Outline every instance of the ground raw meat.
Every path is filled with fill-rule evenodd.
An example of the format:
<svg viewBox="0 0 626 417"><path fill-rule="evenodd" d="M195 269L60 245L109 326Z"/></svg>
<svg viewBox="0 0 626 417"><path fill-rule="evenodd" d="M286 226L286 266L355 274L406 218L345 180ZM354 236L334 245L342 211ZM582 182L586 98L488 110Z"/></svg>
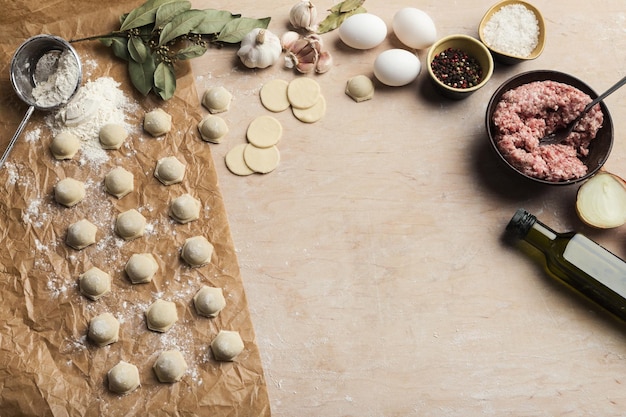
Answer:
<svg viewBox="0 0 626 417"><path fill-rule="evenodd" d="M507 161L526 175L553 182L564 181L579 178L587 173L587 167L582 160L588 155L590 142L594 139L603 122L603 115L599 105L590 110L577 125L566 141L560 144L539 146L539 139L573 121L591 100L588 95L569 85L553 81L537 81L517 87L504 93L493 114L492 121L496 128L496 140L498 148Z"/></svg>

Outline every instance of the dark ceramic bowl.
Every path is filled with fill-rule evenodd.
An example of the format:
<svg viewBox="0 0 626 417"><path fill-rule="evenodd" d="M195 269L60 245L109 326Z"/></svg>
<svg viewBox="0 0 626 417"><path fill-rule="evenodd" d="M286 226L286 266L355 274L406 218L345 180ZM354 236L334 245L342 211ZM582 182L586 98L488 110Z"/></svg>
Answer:
<svg viewBox="0 0 626 417"><path fill-rule="evenodd" d="M595 139L591 142L588 155L583 161L588 168L587 174L579 178L557 182L541 179L526 175L508 162L500 152L497 146L495 137L497 130L492 121L494 111L503 94L507 91L531 82L538 81L552 80L570 85L589 95L592 99L598 96L592 88L578 78L561 72L549 70L537 70L522 73L512 77L501 85L493 94L488 104L486 114L486 128L490 143L498 158L502 163L516 174L533 182L549 185L567 185L581 182L593 176L604 164L608 158L612 149L614 133L613 122L607 107L604 102L600 103L604 118L603 126L598 131Z"/></svg>

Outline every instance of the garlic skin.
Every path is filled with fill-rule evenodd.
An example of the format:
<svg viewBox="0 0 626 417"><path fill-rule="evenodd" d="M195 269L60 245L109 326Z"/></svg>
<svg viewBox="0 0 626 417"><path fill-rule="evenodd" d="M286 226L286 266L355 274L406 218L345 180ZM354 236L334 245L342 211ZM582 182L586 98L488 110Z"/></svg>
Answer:
<svg viewBox="0 0 626 417"><path fill-rule="evenodd" d="M321 37L316 34L311 34L306 36L295 39L292 35L287 36L283 36L283 44L285 48L285 67L290 68L294 68L299 72L305 74L315 71L320 74L327 72L332 67L333 61L331 54L327 51L323 51L323 42Z"/></svg>
<svg viewBox="0 0 626 417"><path fill-rule="evenodd" d="M317 29L317 10L315 5L310 0L301 0L291 8L289 15L290 24L297 29L304 29L309 32L315 32Z"/></svg>
<svg viewBox="0 0 626 417"><path fill-rule="evenodd" d="M282 52L281 40L275 35L267 29L256 28L251 31L242 39L240 47L237 53L243 64L249 68L266 68L274 64L278 59Z"/></svg>
<svg viewBox="0 0 626 417"><path fill-rule="evenodd" d="M288 31L281 36L281 44L283 48L283 50L287 51L288 50L294 45L294 43L300 39L300 34L294 31Z"/></svg>

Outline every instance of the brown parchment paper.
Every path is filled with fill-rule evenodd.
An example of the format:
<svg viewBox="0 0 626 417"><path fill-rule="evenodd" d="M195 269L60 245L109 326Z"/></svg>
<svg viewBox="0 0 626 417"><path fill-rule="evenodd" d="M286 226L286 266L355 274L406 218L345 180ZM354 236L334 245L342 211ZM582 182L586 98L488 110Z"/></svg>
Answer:
<svg viewBox="0 0 626 417"><path fill-rule="evenodd" d="M205 112L200 106L189 65L179 66L177 95L166 104L152 96L146 98L133 92L127 77L126 66L96 41L74 44L84 64L84 83L105 76L120 82L130 101L138 104L139 110L126 115L128 122L136 127L121 150L109 152L109 160L100 164L80 163L80 158L61 162L53 160L48 148L52 135L49 125L51 115L36 111L0 174L0 416L270 416L270 409L262 366L209 145L199 139L196 125ZM16 48L28 37L44 32L70 39L106 33L115 28L120 15L142 3L129 1L89 2L46 2L22 0L6 3L0 15L0 112L1 150L5 148L27 108L14 93L9 82L9 63ZM151 367L161 351L175 348L181 350L190 367L181 382L173 384L159 384ZM96 347L85 338L89 319L107 310L120 319L120 341L106 347ZM180 320L165 334L148 331L144 318L145 308L158 297L176 302ZM122 270L130 254L148 251L156 256L160 268L152 283L132 286ZM122 359L139 367L141 387L123 397L108 391L106 372ZM94 303L79 294L77 276L93 265L112 274L112 292ZM223 288L228 305L215 320L199 317L193 308L192 297L202 284ZM220 329L240 331L246 350L232 363L214 361L208 344ZM205 235L216 247L210 266L191 269L180 260L180 249L186 237ZM142 211L149 225L145 236L126 243L114 234L113 227L116 214L132 208ZM176 224L168 216L168 202L184 193L190 193L202 201L201 219L185 225ZM54 183L69 176L87 183L87 198L73 208L65 208L53 202ZM119 200L106 194L102 182L105 173L119 164L135 175L135 192ZM68 225L85 217L98 226L97 243L78 252L63 243ZM187 165L183 183L166 187L152 176L157 159L173 154ZM174 128L165 138L154 139L140 129L144 113L159 106L172 115Z"/></svg>

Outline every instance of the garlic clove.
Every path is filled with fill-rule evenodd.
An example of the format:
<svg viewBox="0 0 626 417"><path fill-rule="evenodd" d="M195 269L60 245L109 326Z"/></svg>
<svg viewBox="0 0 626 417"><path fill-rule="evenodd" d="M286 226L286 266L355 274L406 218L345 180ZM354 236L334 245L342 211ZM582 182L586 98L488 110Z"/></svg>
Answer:
<svg viewBox="0 0 626 417"><path fill-rule="evenodd" d="M296 65L296 69L301 73L305 74L310 73L314 71L316 67L316 63L312 62L300 62Z"/></svg>
<svg viewBox="0 0 626 417"><path fill-rule="evenodd" d="M287 32L281 36L281 44L284 50L286 51L291 49L295 42L299 40L301 35L296 32L292 31L289 31Z"/></svg>
<svg viewBox="0 0 626 417"><path fill-rule="evenodd" d="M333 59L331 54L327 51L322 51L319 55L315 68L315 72L321 74L327 72L332 67L333 63Z"/></svg>
<svg viewBox="0 0 626 417"><path fill-rule="evenodd" d="M291 25L296 29L304 29L310 32L313 32L317 30L317 10L314 4L308 0L301 0L292 7L289 14L289 20Z"/></svg>

